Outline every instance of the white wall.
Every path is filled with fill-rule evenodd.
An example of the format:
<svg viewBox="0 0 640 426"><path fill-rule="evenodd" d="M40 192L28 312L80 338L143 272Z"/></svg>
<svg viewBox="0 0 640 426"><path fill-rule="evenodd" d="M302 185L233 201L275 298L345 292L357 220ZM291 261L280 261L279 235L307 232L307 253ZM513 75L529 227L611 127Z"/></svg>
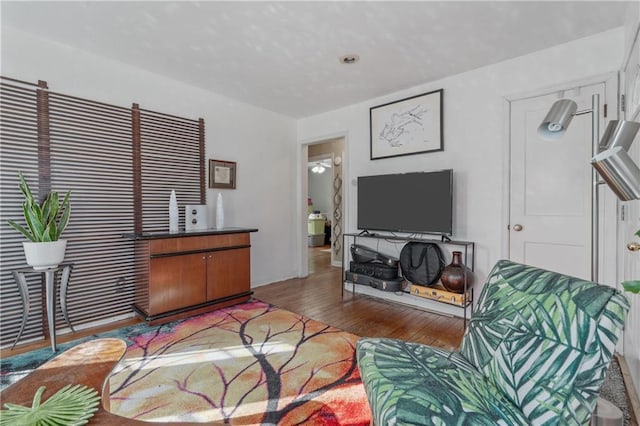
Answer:
<svg viewBox="0 0 640 426"><path fill-rule="evenodd" d="M483 283L494 262L508 255L503 246L507 208L503 202L507 184L506 177L508 140L505 130L505 98L618 70L623 56L624 32L619 28L524 56L377 98L358 104L303 119L298 121L298 143L321 139L324 134L348 133L346 152L351 182L344 182L349 188L346 204L346 230L356 231L356 190L353 180L361 175L401 172L437 170L447 168L454 168L454 239L476 241L476 282ZM444 88L444 152L439 152L371 161L369 149L369 108L389 102L441 88Z"/></svg>
<svg viewBox="0 0 640 426"><path fill-rule="evenodd" d="M139 103L142 108L192 118L205 118L206 158L237 161L237 190L223 190L225 213L225 226L257 227L260 231L251 235L252 247L251 257L252 287L295 276L294 243L291 226L293 220L295 184L294 161L291 154L295 141L295 121L291 118L235 101L204 90L83 51L36 37L11 27L2 26L1 72L3 76L34 82L45 80L54 91L127 107L134 102ZM218 190L207 189L207 201L212 213Z"/></svg>

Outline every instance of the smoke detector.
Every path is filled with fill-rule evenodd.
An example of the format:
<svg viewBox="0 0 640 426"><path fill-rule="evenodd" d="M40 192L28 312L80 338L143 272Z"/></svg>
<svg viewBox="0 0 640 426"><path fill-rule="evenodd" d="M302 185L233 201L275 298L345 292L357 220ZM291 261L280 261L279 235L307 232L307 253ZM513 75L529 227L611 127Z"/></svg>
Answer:
<svg viewBox="0 0 640 426"><path fill-rule="evenodd" d="M353 64L359 61L359 55L355 54L347 54L340 57L339 60L341 63L346 64L348 65Z"/></svg>

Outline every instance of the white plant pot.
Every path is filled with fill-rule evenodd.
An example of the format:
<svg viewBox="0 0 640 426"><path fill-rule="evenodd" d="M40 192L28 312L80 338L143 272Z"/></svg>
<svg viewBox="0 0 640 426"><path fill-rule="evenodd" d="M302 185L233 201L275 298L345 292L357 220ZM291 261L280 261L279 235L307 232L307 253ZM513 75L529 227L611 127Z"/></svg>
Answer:
<svg viewBox="0 0 640 426"><path fill-rule="evenodd" d="M67 242L67 240L57 240L59 241L47 242L23 242L23 246L27 264L37 270L42 270L57 267L64 259Z"/></svg>

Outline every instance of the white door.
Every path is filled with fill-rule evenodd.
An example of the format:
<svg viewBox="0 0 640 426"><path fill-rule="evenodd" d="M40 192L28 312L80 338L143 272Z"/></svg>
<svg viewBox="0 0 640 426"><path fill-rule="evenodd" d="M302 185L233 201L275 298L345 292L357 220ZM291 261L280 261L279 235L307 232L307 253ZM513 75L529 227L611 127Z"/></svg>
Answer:
<svg viewBox="0 0 640 426"><path fill-rule="evenodd" d="M640 229L640 201L635 200L622 203L621 209L623 213L620 223L619 245L618 251L622 259L620 275L623 281L640 280L640 252L634 244L640 243L640 237L635 235ZM626 324L623 342L625 359L628 365L636 390L640 395L640 294L626 293L631 305ZM636 136L636 140L632 146L630 153L636 163L640 165L640 136ZM640 121L640 113L636 116L626 118L636 121Z"/></svg>
<svg viewBox="0 0 640 426"><path fill-rule="evenodd" d="M576 115L562 138L554 141L545 141L537 135L537 128L553 103L559 97L555 94L512 101L511 106L510 141L511 145L510 208L509 247L511 260L586 279L591 278L591 167L592 145L591 114ZM575 89L566 89L566 96L577 102L579 111L591 109L593 93L600 93L601 107L605 98L605 84L601 83Z"/></svg>
<svg viewBox="0 0 640 426"><path fill-rule="evenodd" d="M624 220L621 221L621 234L619 239L621 243L622 271L622 280L627 281L636 280L640 279L640 251L634 251L635 247L631 246L627 247L628 243L640 243L640 238L634 234L640 229L640 201L632 201L624 204ZM631 373L633 382L638 393L640 393L640 332L640 295L635 295L631 293L626 293L631 304L626 326L624 332L624 354ZM636 161L640 161L640 155L636 155Z"/></svg>

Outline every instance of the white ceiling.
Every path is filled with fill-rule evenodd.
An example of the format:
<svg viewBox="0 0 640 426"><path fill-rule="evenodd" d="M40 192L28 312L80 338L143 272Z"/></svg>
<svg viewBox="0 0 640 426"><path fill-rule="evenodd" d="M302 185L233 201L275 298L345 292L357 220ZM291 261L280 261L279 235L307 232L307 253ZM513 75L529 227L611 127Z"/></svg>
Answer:
<svg viewBox="0 0 640 426"><path fill-rule="evenodd" d="M332 2L174 2L17 2L1 1L2 26L7 25L114 59L248 103L297 118L323 112L542 49L623 25L627 4L623 2L496 1ZM339 63L339 55L356 52L362 60L352 66Z"/></svg>

